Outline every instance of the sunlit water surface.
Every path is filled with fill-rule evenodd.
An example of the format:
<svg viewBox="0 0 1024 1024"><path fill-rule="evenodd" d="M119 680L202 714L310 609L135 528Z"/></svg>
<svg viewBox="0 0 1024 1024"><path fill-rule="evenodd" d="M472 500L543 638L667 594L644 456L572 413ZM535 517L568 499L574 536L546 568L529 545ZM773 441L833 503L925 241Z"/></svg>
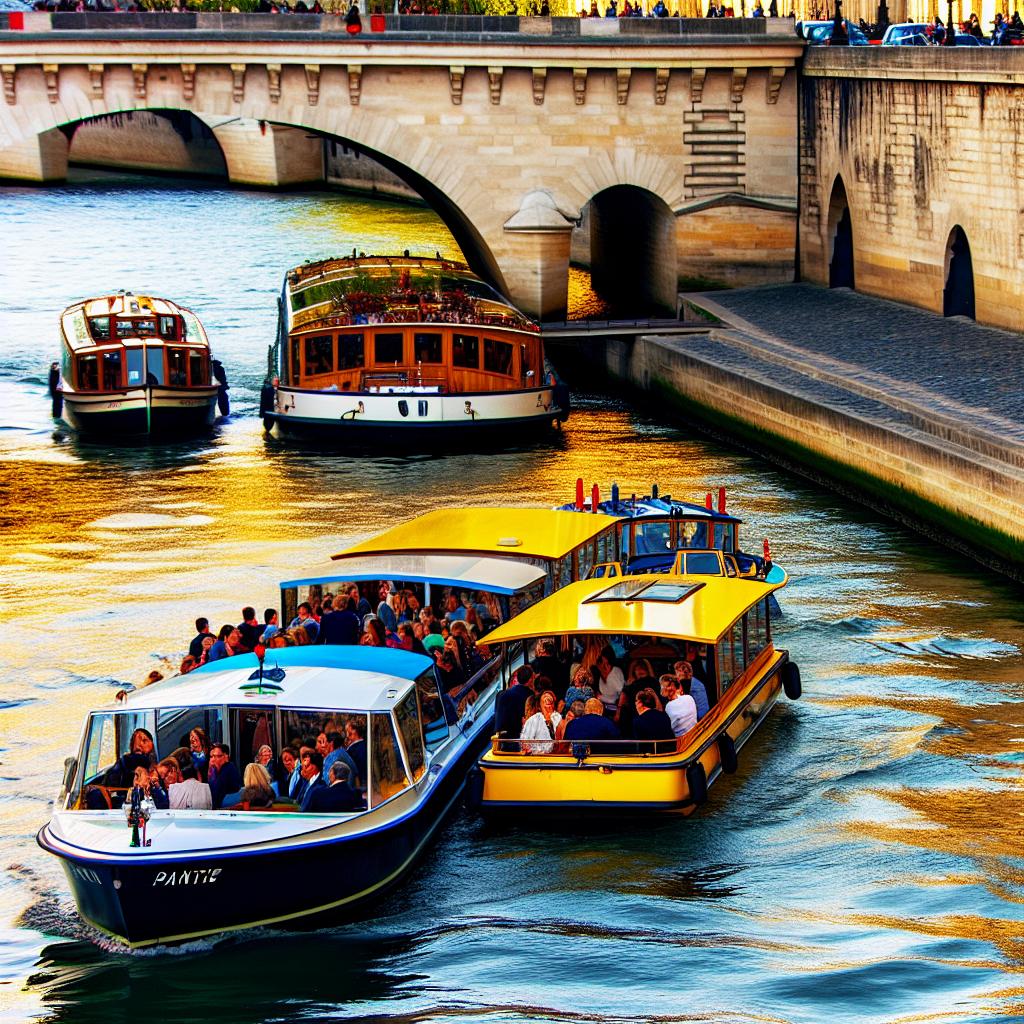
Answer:
<svg viewBox="0 0 1024 1024"><path fill-rule="evenodd" d="M355 460L267 440L254 415L282 270L304 259L358 249L457 252L450 237L427 210L326 194L274 195L151 182L128 189L102 184L48 190L0 189L0 518L0 808L0 1019L88 1022L369 1020L390 1021L984 1021L1024 1019L1022 626L1019 589L864 511L766 465L606 396L582 396L564 432L544 444L494 453L408 458L398 449ZM364 922L310 935L258 933L138 956L105 950L77 920L59 866L34 845L85 711L181 655L196 615L237 622L241 604L275 604L277 580L396 520L452 502L548 504L569 499L577 475L639 491L655 480L684 496L724 484L755 549L765 535L793 576L775 634L804 670L805 698L780 704L741 757L739 773L715 785L708 806L691 820L641 824L610 832L486 827L469 812L456 812L403 888ZM211 439L185 445L117 450L80 444L50 421L44 370L57 351L56 316L74 299L120 287L170 296L198 310L230 374L235 413ZM304 879L267 879L266 885L304 885Z"/></svg>

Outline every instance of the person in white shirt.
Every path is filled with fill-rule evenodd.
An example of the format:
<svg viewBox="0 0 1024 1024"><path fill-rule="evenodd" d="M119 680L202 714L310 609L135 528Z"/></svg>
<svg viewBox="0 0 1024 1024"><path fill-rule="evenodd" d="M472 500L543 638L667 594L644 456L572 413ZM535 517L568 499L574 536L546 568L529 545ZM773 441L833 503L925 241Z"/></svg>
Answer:
<svg viewBox="0 0 1024 1024"><path fill-rule="evenodd" d="M198 809L213 810L212 792L209 785L200 781L194 768L190 763L178 771L178 781L170 783L168 789L169 805L170 809Z"/></svg>
<svg viewBox="0 0 1024 1024"><path fill-rule="evenodd" d="M614 717L619 703L619 699L625 687L625 678L621 670L614 663L615 654L613 648L607 644L602 650L597 660L596 665L601 677L599 685L599 695L607 716Z"/></svg>
<svg viewBox="0 0 1024 1024"><path fill-rule="evenodd" d="M539 699L539 710L525 721L519 738L524 741L529 740L535 742L521 743L523 753L536 754L545 754L553 752L556 732L561 720L561 715L555 710L556 698L553 691L545 690Z"/></svg>
<svg viewBox="0 0 1024 1024"><path fill-rule="evenodd" d="M678 737L684 736L697 722L697 707L693 697L684 693L677 679L671 675L664 675L660 677L661 691L665 704L664 709L670 718L674 734Z"/></svg>

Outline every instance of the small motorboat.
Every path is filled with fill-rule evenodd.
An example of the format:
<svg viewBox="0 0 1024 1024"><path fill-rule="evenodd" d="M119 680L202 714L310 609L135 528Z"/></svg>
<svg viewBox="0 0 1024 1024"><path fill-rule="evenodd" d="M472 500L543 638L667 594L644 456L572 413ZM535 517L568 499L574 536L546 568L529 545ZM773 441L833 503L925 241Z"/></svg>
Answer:
<svg viewBox="0 0 1024 1024"><path fill-rule="evenodd" d="M208 430L214 423L219 399L222 413L227 414L227 383L219 363L211 358L210 345L203 325L193 312L169 300L123 292L114 295L86 300L70 306L61 314L62 360L51 367L50 388L54 415L62 417L81 434L112 439L157 435L170 438L194 435Z"/></svg>
<svg viewBox="0 0 1024 1024"><path fill-rule="evenodd" d="M60 859L82 918L129 948L168 944L253 926L309 926L346 916L400 883L462 791L466 776L490 733L497 679L484 683L458 708L442 698L430 657L399 650L351 646L308 646L267 650L264 662L249 653L210 663L185 676L166 679L87 715L78 753L67 760L63 785L51 820L37 834L38 845ZM200 727L215 745L226 743L235 766L242 769L265 743L275 749L325 731L346 731L351 727L366 740L360 762L367 777L351 781L360 806L348 810L307 812L283 800L260 810L237 804L216 809L156 809L133 782L131 758L140 729L145 731L157 759L186 755L191 731ZM174 785L169 786L171 807L175 806Z"/></svg>
<svg viewBox="0 0 1024 1024"><path fill-rule="evenodd" d="M787 583L786 572L774 564L756 578L728 574L722 551L683 549L670 573L598 577L572 583L490 633L489 646L502 646L511 658L537 638L553 639L574 686L581 667L598 703L543 742L521 738L517 729L496 732L475 773L471 794L484 813L557 814L559 822L578 814L690 814L706 800L708 789L722 773L736 772L739 751L757 730L783 691L793 700L801 695L799 668L773 643L768 598ZM669 719L674 709L666 702L683 693L694 704L694 718ZM663 728L671 720L672 728L650 741L651 730L637 724L648 710L656 712ZM649 708L640 708L639 695L646 691ZM703 699L691 696L698 682ZM577 735L600 737L582 741Z"/></svg>
<svg viewBox="0 0 1024 1024"><path fill-rule="evenodd" d="M569 416L569 393L546 362L539 327L461 263L440 259L405 256L355 256L314 261L292 269L286 275L281 296L278 337L270 352L271 376L263 390L260 409L266 430L285 435L313 434L317 439L364 445L387 439L418 445L498 436L513 444L551 428Z"/></svg>

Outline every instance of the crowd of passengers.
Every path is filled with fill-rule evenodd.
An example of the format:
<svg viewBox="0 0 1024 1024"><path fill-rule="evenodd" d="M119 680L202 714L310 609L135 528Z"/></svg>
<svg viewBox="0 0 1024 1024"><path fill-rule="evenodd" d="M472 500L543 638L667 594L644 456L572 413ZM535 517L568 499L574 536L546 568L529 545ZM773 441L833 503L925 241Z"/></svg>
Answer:
<svg viewBox="0 0 1024 1024"><path fill-rule="evenodd" d="M442 693L458 692L469 678L490 659L490 652L479 638L502 621L502 610L494 593L442 590L436 611L431 605L422 605L414 591L400 588L385 580L378 586L376 609L355 583L342 583L336 594L327 593L298 605L296 617L284 627L275 608L265 609L262 623L251 605L242 609L242 623L223 625L215 636L210 630L209 620L203 616L195 621L197 632L178 670L185 675L199 666L255 650L259 643L269 649L313 644L391 647L432 656Z"/></svg>
<svg viewBox="0 0 1024 1024"><path fill-rule="evenodd" d="M328 718L318 735L296 738L276 756L270 743L257 743L255 757L241 771L232 759L228 743L210 741L202 728L195 728L182 738L180 746L158 761L153 736L147 729L137 728L130 737L129 748L104 779L104 785L87 787L84 806L93 810L110 807L109 790L140 788L156 809L225 809L252 810L272 808L308 812L358 811L366 808L367 756L365 716L355 715L342 719Z"/></svg>
<svg viewBox="0 0 1024 1024"><path fill-rule="evenodd" d="M585 741L618 741L596 744L601 753L669 753L676 750L677 742L710 710L706 647L687 642L682 657L675 659L641 657L630 657L626 673L619 665L613 646L596 642L586 645L577 661L570 665L558 656L556 643L548 638L536 641L533 660L515 671L512 685L497 696L495 728L502 750L532 754L563 754L584 757L589 748ZM656 675L651 661L662 660L669 670Z"/></svg>

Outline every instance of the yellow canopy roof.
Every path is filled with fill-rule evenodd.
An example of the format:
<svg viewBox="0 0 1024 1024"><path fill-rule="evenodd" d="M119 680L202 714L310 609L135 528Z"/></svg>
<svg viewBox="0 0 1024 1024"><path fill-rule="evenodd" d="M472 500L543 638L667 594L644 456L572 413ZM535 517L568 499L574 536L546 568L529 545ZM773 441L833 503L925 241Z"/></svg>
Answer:
<svg viewBox="0 0 1024 1024"><path fill-rule="evenodd" d="M537 637L570 634L625 634L685 639L703 643L716 643L731 625L748 609L785 584L785 579L773 584L742 578L653 574L607 579L587 579L567 586L528 608L487 635L487 645Z"/></svg>
<svg viewBox="0 0 1024 1024"><path fill-rule="evenodd" d="M617 522L616 518L603 515L535 508L497 507L462 507L434 510L354 545L333 557L339 559L358 554L402 552L471 552L524 557L559 558Z"/></svg>

